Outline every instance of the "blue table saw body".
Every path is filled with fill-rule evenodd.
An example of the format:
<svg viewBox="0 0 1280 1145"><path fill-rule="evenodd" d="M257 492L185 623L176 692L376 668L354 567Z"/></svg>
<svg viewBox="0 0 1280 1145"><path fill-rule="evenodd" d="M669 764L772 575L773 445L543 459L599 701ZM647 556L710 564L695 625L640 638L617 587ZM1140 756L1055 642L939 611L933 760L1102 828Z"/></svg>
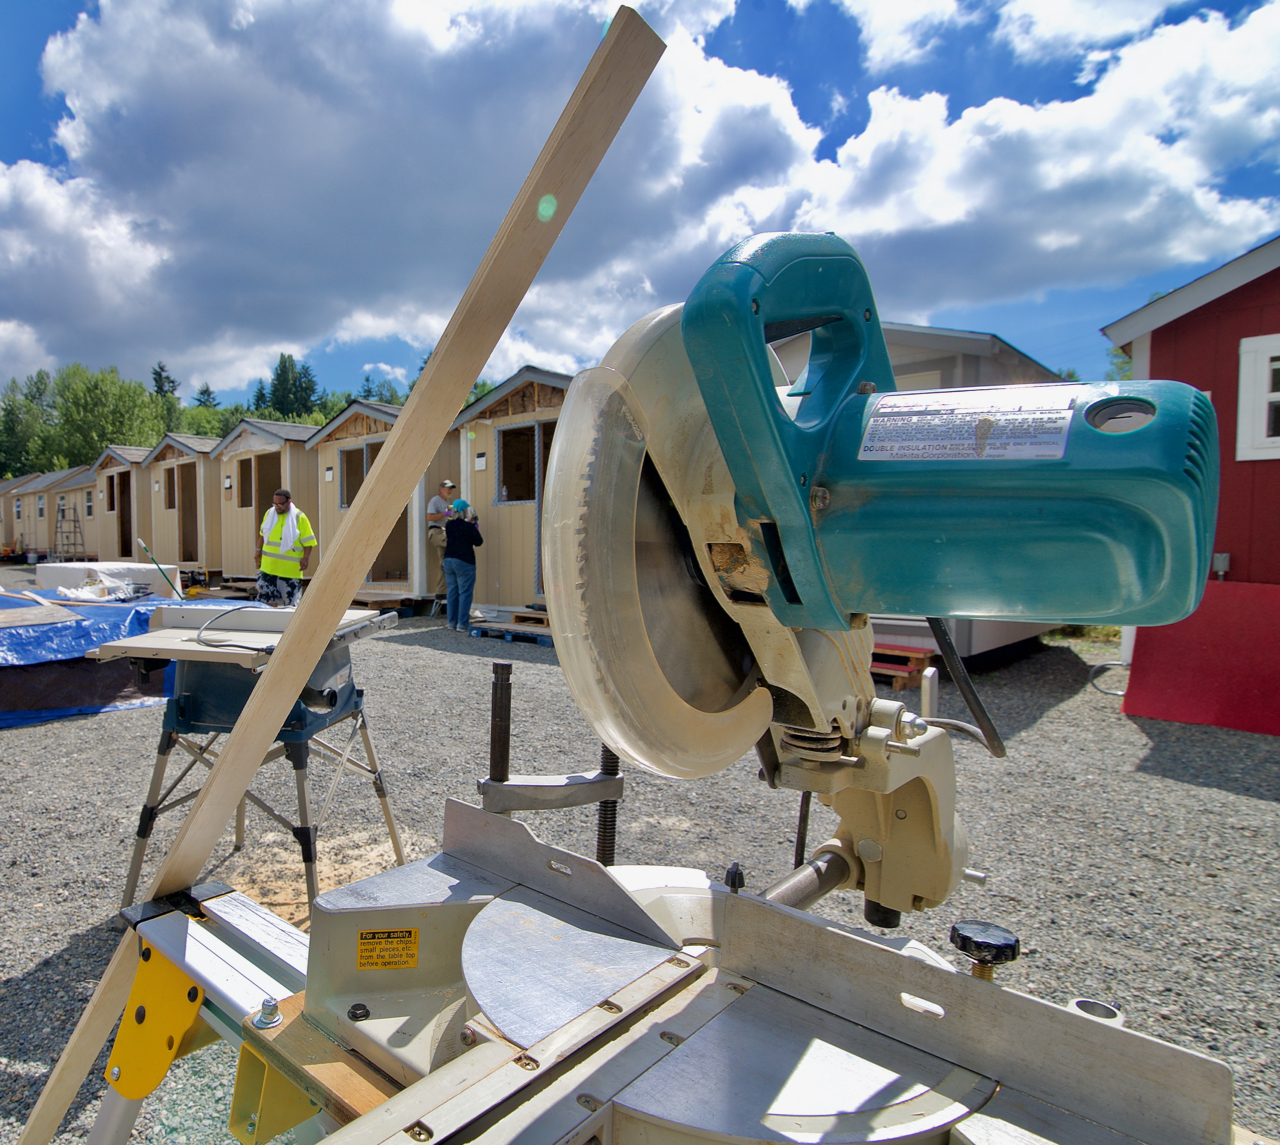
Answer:
<svg viewBox="0 0 1280 1145"><path fill-rule="evenodd" d="M1208 576L1216 516L1218 476L1217 424L1212 405L1200 391L1174 381L1099 382L897 392L867 275L853 248L834 235L759 235L732 248L705 273L683 309L684 344L737 490L737 514L757 557L771 572L766 602L785 625L833 630L847 628L850 614L877 613L1042 621L1154 625L1178 621L1196 609ZM778 398L766 343L811 329L810 364L789 391L804 398L793 419Z"/></svg>

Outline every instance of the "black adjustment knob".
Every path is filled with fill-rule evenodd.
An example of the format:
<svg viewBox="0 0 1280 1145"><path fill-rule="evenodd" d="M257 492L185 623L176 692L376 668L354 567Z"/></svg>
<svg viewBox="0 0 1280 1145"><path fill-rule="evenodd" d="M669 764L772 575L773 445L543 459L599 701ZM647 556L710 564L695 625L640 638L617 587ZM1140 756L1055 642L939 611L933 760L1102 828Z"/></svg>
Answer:
<svg viewBox="0 0 1280 1145"><path fill-rule="evenodd" d="M960 920L951 928L950 941L955 947L973 961L972 971L974 975L988 981L992 981L994 966L1010 963L1018 958L1020 951L1019 938L1009 930L991 923L978 920Z"/></svg>
<svg viewBox="0 0 1280 1145"><path fill-rule="evenodd" d="M740 862L734 861L729 867L725 874L724 881L725 885L735 894L739 892L745 885L745 876L740 866Z"/></svg>

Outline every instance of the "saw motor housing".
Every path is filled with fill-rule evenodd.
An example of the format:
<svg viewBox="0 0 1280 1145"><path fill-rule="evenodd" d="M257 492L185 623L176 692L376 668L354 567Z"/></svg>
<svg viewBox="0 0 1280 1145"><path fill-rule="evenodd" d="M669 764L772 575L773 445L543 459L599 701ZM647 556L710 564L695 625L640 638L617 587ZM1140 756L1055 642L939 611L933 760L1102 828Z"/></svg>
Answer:
<svg viewBox="0 0 1280 1145"><path fill-rule="evenodd" d="M954 763L947 733L877 696L871 676L872 613L1164 624L1190 613L1203 590L1216 510L1216 432L1212 408L1199 392L1176 382L1037 385L897 394L866 273L852 248L832 235L769 235L741 243L712 266L685 305L658 310L631 326L597 367L580 372L569 389L553 444L544 499L543 562L552 632L570 690L595 732L622 757L657 773L690 780L722 770L756 747L769 785L814 792L841 816L837 836L818 850L838 850L851 870L846 885L897 911L935 906L959 884L968 851L956 816ZM770 344L808 335L808 361L790 375Z"/></svg>

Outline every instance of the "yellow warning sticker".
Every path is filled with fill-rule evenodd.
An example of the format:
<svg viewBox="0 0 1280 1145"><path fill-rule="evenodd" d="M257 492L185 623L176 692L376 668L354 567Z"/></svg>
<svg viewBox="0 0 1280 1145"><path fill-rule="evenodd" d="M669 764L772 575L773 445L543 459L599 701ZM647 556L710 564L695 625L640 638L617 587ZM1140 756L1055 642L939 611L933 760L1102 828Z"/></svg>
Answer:
<svg viewBox="0 0 1280 1145"><path fill-rule="evenodd" d="M372 970L410 968L417 967L419 932L416 928L405 929L360 931L358 935L357 970Z"/></svg>

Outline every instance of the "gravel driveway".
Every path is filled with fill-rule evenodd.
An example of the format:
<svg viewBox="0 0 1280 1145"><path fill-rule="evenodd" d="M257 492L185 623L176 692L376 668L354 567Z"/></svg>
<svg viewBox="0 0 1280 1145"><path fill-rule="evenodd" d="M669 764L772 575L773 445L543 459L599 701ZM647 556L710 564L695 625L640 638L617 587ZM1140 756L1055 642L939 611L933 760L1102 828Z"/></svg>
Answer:
<svg viewBox="0 0 1280 1145"><path fill-rule="evenodd" d="M1280 1121L1277 1068L1280 1063L1280 888L1276 860L1280 831L1280 743L1272 737L1124 717L1118 701L1087 686L1088 665L1114 657L1114 647L1074 641L1038 646L1029 655L978 674L975 680L1009 746L1009 759L993 761L976 745L958 739L960 806L971 839L971 865L991 875L985 889L966 884L941 909L907 918L901 931L944 951L951 921L980 916L1019 933L1024 957L1001 974L1002 983L1060 1003L1081 995L1122 1007L1131 1028L1222 1058L1236 1071L1237 1120L1252 1130L1275 1133ZM119 937L110 929L163 711L152 707L0 732L0 1014L0 1142L13 1141ZM553 650L466 637L426 620L412 620L353 649L356 672L411 855L437 850L445 796L475 801L475 779L486 772L491 658L514 660L512 771L557 772L593 765L599 746L571 701ZM749 758L716 777L690 784L627 771L628 795L620 810L618 861L696 866L720 877L731 860L742 862L750 890L761 890L790 869L798 795L766 790ZM221 1043L178 1063L144 1111L136 1138L186 1145L232 1141L226 1127L235 1055ZM288 917L300 917L304 892L293 840L251 810L246 852L233 855L228 831L206 873L244 889ZM322 836L322 882L334 886L389 864L390 852L369 786L345 778ZM593 853L594 810L527 816L546 841ZM97 1109L105 1053L65 1123L59 1141L84 1136ZM282 762L264 770L255 789L289 813L293 778ZM834 894L818 912L861 926L861 897ZM158 823L143 884L179 826L174 815ZM815 803L810 842L832 830L834 817ZM964 717L954 687L943 685L940 714ZM0 583L16 586L27 574L6 568Z"/></svg>

